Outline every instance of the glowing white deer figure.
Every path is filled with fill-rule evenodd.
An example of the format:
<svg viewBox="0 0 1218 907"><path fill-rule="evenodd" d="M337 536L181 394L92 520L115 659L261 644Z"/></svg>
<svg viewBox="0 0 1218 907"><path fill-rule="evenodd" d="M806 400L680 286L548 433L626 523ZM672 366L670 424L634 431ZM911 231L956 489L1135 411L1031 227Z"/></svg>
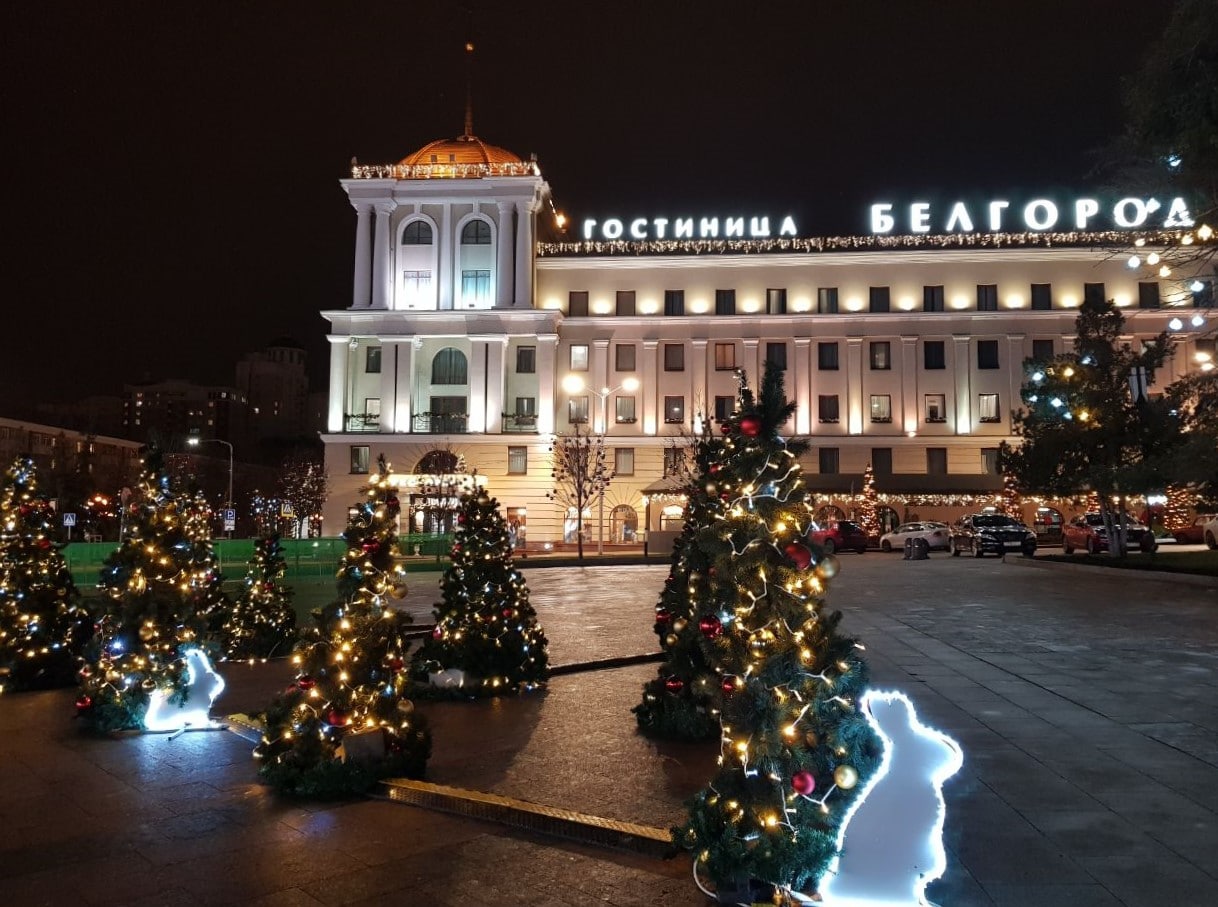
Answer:
<svg viewBox="0 0 1218 907"><path fill-rule="evenodd" d="M156 732L177 731L214 728L220 726L209 718L209 711L212 703L225 687L225 681L213 669L211 663L201 649L191 648L181 653L186 665L185 697L180 706L169 701L170 691L162 689L153 690L144 720L146 730Z"/></svg>
<svg viewBox="0 0 1218 907"><path fill-rule="evenodd" d="M884 744L883 762L844 818L838 840L840 854L819 885L824 907L926 907L925 886L942 875L947 866L942 841L945 811L941 785L963 766L963 754L955 740L920 723L910 700L903 693L869 691L862 699L862 709Z"/></svg>

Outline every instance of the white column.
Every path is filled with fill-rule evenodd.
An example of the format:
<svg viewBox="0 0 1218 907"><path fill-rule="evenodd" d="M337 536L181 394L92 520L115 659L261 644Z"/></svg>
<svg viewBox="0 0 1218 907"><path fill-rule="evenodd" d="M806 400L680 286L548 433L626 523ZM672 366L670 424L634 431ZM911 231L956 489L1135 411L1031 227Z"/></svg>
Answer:
<svg viewBox="0 0 1218 907"><path fill-rule="evenodd" d="M394 426L398 433L412 432L413 404L412 396L414 389L413 373L414 353L414 338L404 338L397 345L397 358Z"/></svg>
<svg viewBox="0 0 1218 907"><path fill-rule="evenodd" d="M743 368L747 376L748 383L759 400L762 377L759 361L759 339L742 339L744 349L743 358Z"/></svg>
<svg viewBox="0 0 1218 907"><path fill-rule="evenodd" d="M1023 363L1025 356L1024 348L1025 334L1016 335L1007 335L1008 347L1006 370L1009 378L1009 390L1006 399L999 398L999 413L1003 430L1007 432L1011 431L1008 413L1022 405L1020 394L1024 372Z"/></svg>
<svg viewBox="0 0 1218 907"><path fill-rule="evenodd" d="M536 365L538 382L537 419L537 431L542 436L553 434L555 426L556 351L558 335L537 335L537 360Z"/></svg>
<svg viewBox="0 0 1218 907"><path fill-rule="evenodd" d="M846 397L847 434L854 435L863 434L863 375L862 338L847 338Z"/></svg>
<svg viewBox="0 0 1218 907"><path fill-rule="evenodd" d="M343 417L345 411L344 402L347 397L348 363L348 345L350 337L330 335L326 338L330 341L330 376L327 421L327 431L335 433L344 431Z"/></svg>
<svg viewBox="0 0 1218 907"><path fill-rule="evenodd" d="M377 430L382 433L393 433L396 429L396 396L397 384L396 380L398 343L381 340L380 413Z"/></svg>
<svg viewBox="0 0 1218 907"><path fill-rule="evenodd" d="M488 354L486 368L485 401L486 423L485 432L490 433L501 433L503 429L504 395L506 380L506 350L509 339L505 336L496 336L488 340L487 347Z"/></svg>
<svg viewBox="0 0 1218 907"><path fill-rule="evenodd" d="M471 350L469 362L469 389L467 430L472 433L484 433L486 428L486 371L487 340L483 338L471 338Z"/></svg>
<svg viewBox="0 0 1218 907"><path fill-rule="evenodd" d="M955 423L953 427L955 434L970 434L972 430L971 403L971 380L972 360L970 354L970 335L955 335L953 339L954 358L955 398L953 409Z"/></svg>
<svg viewBox="0 0 1218 907"><path fill-rule="evenodd" d="M707 351L708 341L704 339L693 339L691 343L692 347L691 364L691 399L690 410L691 424L695 434L701 433L703 418L713 417L714 411L713 402L709 394L707 375Z"/></svg>
<svg viewBox="0 0 1218 907"><path fill-rule="evenodd" d="M656 435L658 422L657 416L659 388L657 379L658 365L657 361L659 340L643 340L643 372L640 390L643 406L643 434L648 435Z"/></svg>
<svg viewBox="0 0 1218 907"><path fill-rule="evenodd" d="M376 203L375 241L373 259L372 308L388 309L392 298L392 267L390 219L395 206L392 201Z"/></svg>
<svg viewBox="0 0 1218 907"><path fill-rule="evenodd" d="M899 418L894 415L894 422L902 425L903 431L907 433L916 431L918 427L917 372L917 336L901 336L902 395L901 406L901 414Z"/></svg>
<svg viewBox="0 0 1218 907"><path fill-rule="evenodd" d="M594 339L590 364L589 395L590 405L596 407L591 420L595 434L607 432L609 399L600 396L601 391L612 386L609 380L608 367L608 351L609 341L605 339Z"/></svg>
<svg viewBox="0 0 1218 907"><path fill-rule="evenodd" d="M514 306L532 307L533 225L532 215L533 209L532 202L517 202L518 224L516 243L515 288Z"/></svg>
<svg viewBox="0 0 1218 907"><path fill-rule="evenodd" d="M357 214L353 284L352 308L367 308L370 303L371 273L370 216L372 209L370 204L352 202Z"/></svg>
<svg viewBox="0 0 1218 907"><path fill-rule="evenodd" d="M810 358L811 338L794 338L794 362L793 379L796 403L798 407L795 414L795 435L807 435L811 433L811 421Z"/></svg>
<svg viewBox="0 0 1218 907"><path fill-rule="evenodd" d="M514 294L513 215L515 208L514 202L498 202L498 238L496 271L497 293L497 306L503 307L513 306Z"/></svg>
<svg viewBox="0 0 1218 907"><path fill-rule="evenodd" d="M454 267L454 248L455 240L452 234L451 204L445 203L440 226L439 245L438 286L437 309L442 310L452 310L454 306L453 273Z"/></svg>

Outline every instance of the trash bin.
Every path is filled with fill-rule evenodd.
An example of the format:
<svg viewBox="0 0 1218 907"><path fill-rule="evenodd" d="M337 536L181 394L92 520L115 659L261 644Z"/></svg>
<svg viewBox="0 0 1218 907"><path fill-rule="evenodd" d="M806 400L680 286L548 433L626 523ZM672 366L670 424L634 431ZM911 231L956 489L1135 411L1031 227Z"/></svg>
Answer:
<svg viewBox="0 0 1218 907"><path fill-rule="evenodd" d="M903 559L908 560L912 559L913 553L913 543L914 539L910 538L907 538L904 543L904 548Z"/></svg>
<svg viewBox="0 0 1218 907"><path fill-rule="evenodd" d="M919 538L911 538L905 540L904 549L904 559L909 560L913 560L928 559L929 551L929 544L925 539Z"/></svg>

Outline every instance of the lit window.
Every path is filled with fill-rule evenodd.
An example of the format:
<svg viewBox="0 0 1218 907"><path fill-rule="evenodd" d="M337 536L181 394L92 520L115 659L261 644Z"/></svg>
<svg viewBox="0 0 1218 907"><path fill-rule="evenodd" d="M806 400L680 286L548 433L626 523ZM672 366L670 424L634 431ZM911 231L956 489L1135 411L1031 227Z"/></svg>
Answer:
<svg viewBox="0 0 1218 907"><path fill-rule="evenodd" d="M523 446L508 446L508 458L507 473L510 475L523 475L527 474L527 447Z"/></svg>
<svg viewBox="0 0 1218 907"><path fill-rule="evenodd" d="M1000 422L1001 418L999 410L999 394L979 394L979 418L981 422L994 423Z"/></svg>
<svg viewBox="0 0 1218 907"><path fill-rule="evenodd" d="M634 474L634 467L635 453L634 448L615 448L614 453L614 471L616 475L620 475L629 476Z"/></svg>
<svg viewBox="0 0 1218 907"><path fill-rule="evenodd" d="M588 371L589 367L589 346L581 344L577 344L570 347L570 371Z"/></svg>
<svg viewBox="0 0 1218 907"><path fill-rule="evenodd" d="M891 410L891 399L890 395L870 395L870 421L874 423L889 423L892 421Z"/></svg>
<svg viewBox="0 0 1218 907"><path fill-rule="evenodd" d="M679 424L685 422L684 407L684 396L664 396L664 422L670 424Z"/></svg>

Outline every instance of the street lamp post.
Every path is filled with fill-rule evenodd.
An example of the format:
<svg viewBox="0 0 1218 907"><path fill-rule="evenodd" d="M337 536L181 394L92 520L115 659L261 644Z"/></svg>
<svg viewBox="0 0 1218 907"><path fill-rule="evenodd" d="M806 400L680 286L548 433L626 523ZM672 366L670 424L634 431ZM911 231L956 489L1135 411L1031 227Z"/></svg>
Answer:
<svg viewBox="0 0 1218 907"><path fill-rule="evenodd" d="M225 445L228 449L229 468L228 479L228 488L226 509L233 509L233 483L234 461L234 452L232 443L226 440L217 438L203 439L195 437L187 438L187 442L189 446L196 447L203 443L219 443ZM231 537L231 530L228 530L228 537Z"/></svg>
<svg viewBox="0 0 1218 907"><path fill-rule="evenodd" d="M602 437L602 444L607 428L607 401L610 395L619 390L630 392L637 390L640 384L637 378L628 377L619 385L613 388L605 387L598 391L592 388L586 388L600 399L600 417L598 434ZM603 555L604 529L604 489L602 485L598 498L598 541L597 552L598 556ZM586 387L584 380L578 375L569 375L564 381L564 387L570 394L578 393Z"/></svg>

